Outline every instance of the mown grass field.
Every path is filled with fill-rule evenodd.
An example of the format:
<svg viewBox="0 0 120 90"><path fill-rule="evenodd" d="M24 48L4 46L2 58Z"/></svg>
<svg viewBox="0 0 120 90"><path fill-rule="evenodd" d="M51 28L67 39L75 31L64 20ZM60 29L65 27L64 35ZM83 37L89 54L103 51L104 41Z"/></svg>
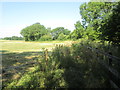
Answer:
<svg viewBox="0 0 120 90"><path fill-rule="evenodd" d="M3 85L5 85L10 81L14 79L18 79L24 72L28 71L33 67L35 62L36 62L36 58L41 57L43 56L43 52L41 52L45 49L48 49L48 51L52 51L53 48L57 45L62 45L60 44L70 46L73 41L49 41L33 42L18 41L12 40L14 41L10 40L0 40L0 54L2 57L2 67L3 71L2 73L3 79L2 77Z"/></svg>
<svg viewBox="0 0 120 90"><path fill-rule="evenodd" d="M8 40L1 40L0 43L1 49L0 47L0 52L2 56L3 67L4 66L11 66L14 61L20 61L20 62L28 60L26 59L31 59L35 57L36 56L40 55L40 54L44 49L48 49L48 51L50 51L57 45L62 45L60 44L65 45L71 45L72 41L46 41L42 42L44 41L38 42L30 42L20 41L16 41L12 40L14 41ZM17 63L18 65L18 62Z"/></svg>
<svg viewBox="0 0 120 90"><path fill-rule="evenodd" d="M60 44L67 44L67 45L72 43L72 41L47 41L35 42L31 42L27 41L29 42L22 41L18 41L4 40L0 40L0 46L2 46L2 48L0 48L1 51L2 49L4 53L4 51L9 52L25 52L29 51L27 52L31 51L29 52L34 51L43 51L41 50L45 48L48 49L49 51L52 50L53 47L54 49L55 45Z"/></svg>

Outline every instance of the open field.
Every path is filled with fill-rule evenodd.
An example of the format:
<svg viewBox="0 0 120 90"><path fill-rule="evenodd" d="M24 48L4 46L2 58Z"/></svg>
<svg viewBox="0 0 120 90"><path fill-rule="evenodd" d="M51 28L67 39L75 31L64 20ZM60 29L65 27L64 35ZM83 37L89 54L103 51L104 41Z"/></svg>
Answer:
<svg viewBox="0 0 120 90"><path fill-rule="evenodd" d="M60 41L62 42L58 41L54 41L40 42L33 42L17 41L1 40L0 42L0 46L2 46L2 48L0 48L0 53L2 56L3 67L4 66L9 66L13 65L11 64L16 65L12 63L15 63L17 61L24 62L22 63L26 62L27 59L31 59L35 57L36 56L40 55L44 49L48 49L48 51L50 51L57 45L62 45L60 44L65 45L65 44L69 45L73 42L71 41L62 41L64 42ZM18 62L17 63L18 65Z"/></svg>
<svg viewBox="0 0 120 90"><path fill-rule="evenodd" d="M70 46L73 42L74 41L52 41L32 42L18 41L4 40L0 40L0 54L2 57L2 76L3 86L8 85L6 84L14 79L17 79L22 76L25 72L30 70L34 65L35 67L36 59L37 58L39 57L39 58L43 56L43 49L48 49L48 51L50 51L57 45L66 45Z"/></svg>
<svg viewBox="0 0 120 90"><path fill-rule="evenodd" d="M0 46L2 46L2 48L0 48L0 50L2 50L4 52L20 52L35 51L43 51L41 50L45 48L49 50L49 51L52 50L53 47L54 49L55 45L60 44L64 45L65 44L69 45L74 41L46 41L42 42L44 41L38 42L31 42L27 41L29 42L21 41L14 41L4 40L0 40Z"/></svg>

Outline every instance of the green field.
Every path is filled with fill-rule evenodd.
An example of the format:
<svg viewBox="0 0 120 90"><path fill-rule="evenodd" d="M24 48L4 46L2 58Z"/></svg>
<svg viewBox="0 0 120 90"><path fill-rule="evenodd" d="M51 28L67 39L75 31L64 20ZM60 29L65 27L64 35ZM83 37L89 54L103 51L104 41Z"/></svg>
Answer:
<svg viewBox="0 0 120 90"><path fill-rule="evenodd" d="M72 41L46 41L42 42L44 41L40 42L32 42L18 41L0 40L0 46L2 46L2 48L0 48L0 51L1 49L4 53L4 51L7 52L25 52L38 51L42 51L42 49L47 48L45 49L52 50L52 47L53 49L56 45L61 44L63 45L66 44L68 45L68 42L70 45Z"/></svg>
<svg viewBox="0 0 120 90"><path fill-rule="evenodd" d="M17 41L5 40L1 40L0 43L1 48L0 49L0 53L2 56L3 67L6 66L8 66L9 68L9 66L18 64L19 62L23 62L23 63L30 59L31 59L39 55L39 57L44 49L48 49L48 51L50 51L57 45L71 45L72 41L51 41L37 42L33 42Z"/></svg>
<svg viewBox="0 0 120 90"><path fill-rule="evenodd" d="M20 77L21 77L21 76L24 72L28 71L33 67L35 62L36 62L36 58L38 58L39 56L39 58L43 56L43 52L41 52L45 49L49 49L47 50L50 51L57 45L66 45L70 46L73 41L49 41L33 42L18 41L6 40L0 40L0 55L2 56L2 60L3 76L2 74L3 78L3 86L7 84L6 83L12 80L12 79L16 79ZM30 64L31 63L33 64Z"/></svg>

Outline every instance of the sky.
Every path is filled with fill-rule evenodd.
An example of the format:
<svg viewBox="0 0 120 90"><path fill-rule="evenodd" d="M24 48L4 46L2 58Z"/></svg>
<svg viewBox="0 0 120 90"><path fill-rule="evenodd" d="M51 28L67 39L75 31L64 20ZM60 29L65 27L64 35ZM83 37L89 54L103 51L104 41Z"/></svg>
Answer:
<svg viewBox="0 0 120 90"><path fill-rule="evenodd" d="M57 27L63 27L72 31L75 29L74 25L76 22L77 21L81 21L81 17L79 12L81 11L79 9L80 5L84 2L0 2L0 34L0 38L14 36L21 36L20 33L21 30L26 27L38 22L42 25L44 25L47 29L47 27L51 27L51 29L53 29Z"/></svg>

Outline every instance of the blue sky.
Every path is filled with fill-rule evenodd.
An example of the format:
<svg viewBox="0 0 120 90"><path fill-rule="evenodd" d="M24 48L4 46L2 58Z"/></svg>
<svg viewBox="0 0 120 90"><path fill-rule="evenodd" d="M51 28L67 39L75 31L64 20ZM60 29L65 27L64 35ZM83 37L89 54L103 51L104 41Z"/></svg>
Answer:
<svg viewBox="0 0 120 90"><path fill-rule="evenodd" d="M79 13L80 12L79 9L80 5L84 2L1 2L0 5L0 16L2 20L1 25L0 34L0 38L3 37L16 35L14 36L20 36L20 31L24 28L37 22L38 22L46 27L51 27L52 29L58 27L64 27L72 31L74 30L74 23L75 25L76 21L81 20L81 17Z"/></svg>

